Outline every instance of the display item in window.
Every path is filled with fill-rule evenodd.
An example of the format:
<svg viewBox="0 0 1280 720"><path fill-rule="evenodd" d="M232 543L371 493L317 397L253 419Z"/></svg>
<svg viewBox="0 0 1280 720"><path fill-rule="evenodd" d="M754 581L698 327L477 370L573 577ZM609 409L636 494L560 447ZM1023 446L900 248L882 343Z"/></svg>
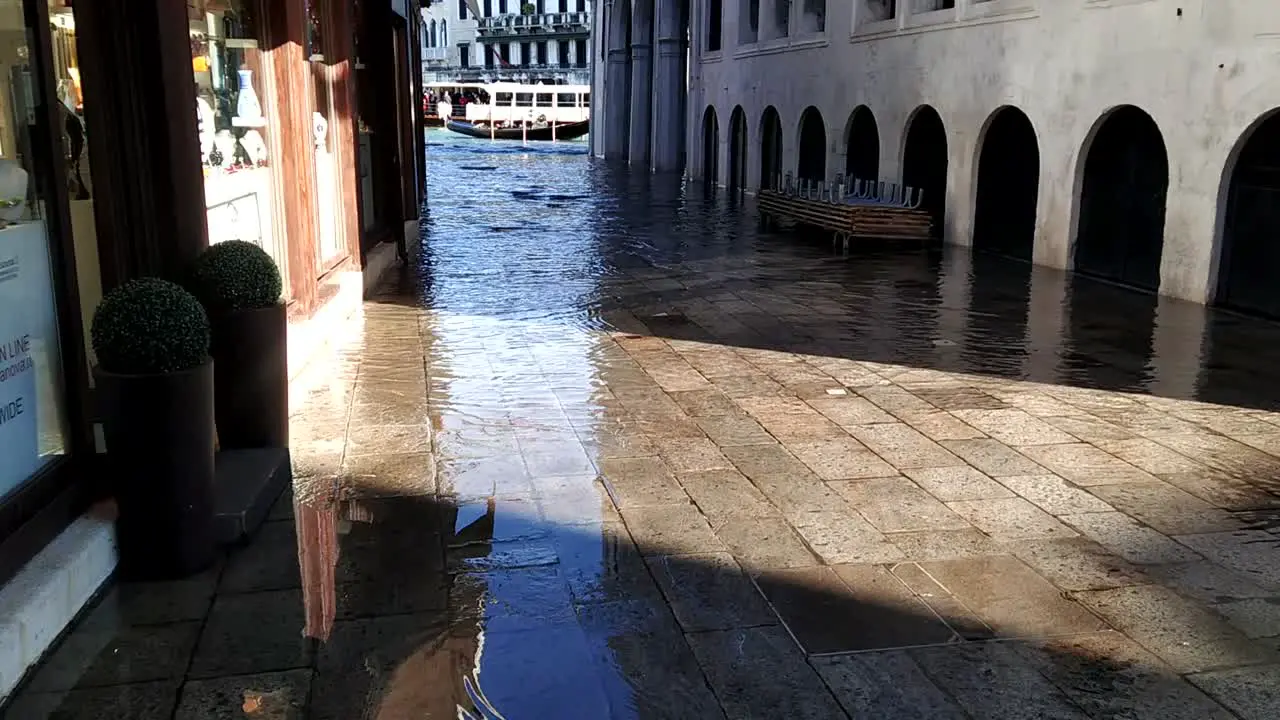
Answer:
<svg viewBox="0 0 1280 720"><path fill-rule="evenodd" d="M0 158L0 219L8 223L16 223L24 219L27 201L29 174L21 165L14 161Z"/></svg>
<svg viewBox="0 0 1280 720"><path fill-rule="evenodd" d="M253 86L253 71L246 69L238 70L239 86L236 109L237 116L234 124L247 127L260 127L266 124L266 120L262 115L262 109L259 99Z"/></svg>

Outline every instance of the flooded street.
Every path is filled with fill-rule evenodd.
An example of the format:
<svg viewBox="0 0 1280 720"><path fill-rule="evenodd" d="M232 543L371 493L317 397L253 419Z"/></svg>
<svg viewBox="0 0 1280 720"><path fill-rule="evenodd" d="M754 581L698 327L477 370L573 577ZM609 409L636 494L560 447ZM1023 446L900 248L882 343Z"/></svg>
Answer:
<svg viewBox="0 0 1280 720"><path fill-rule="evenodd" d="M585 143L497 145L431 131L429 209L411 267L386 281L334 349L293 386L294 485L253 541L204 576L179 583L115 585L43 664L8 711L7 718L536 719L776 718L783 719L1274 718L1280 710L1280 348L1278 327L962 250L870 248L843 257L818 236L760 232L751 211L665 178L630 175L588 160Z"/></svg>

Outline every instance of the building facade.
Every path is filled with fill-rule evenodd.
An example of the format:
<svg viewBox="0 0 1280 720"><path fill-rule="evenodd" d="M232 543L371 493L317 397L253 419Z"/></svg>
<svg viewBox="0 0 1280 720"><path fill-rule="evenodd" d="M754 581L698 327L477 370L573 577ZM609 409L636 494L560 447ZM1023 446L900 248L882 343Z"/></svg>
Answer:
<svg viewBox="0 0 1280 720"><path fill-rule="evenodd" d="M691 0L691 62L685 123L689 173L735 190L752 191L782 174L829 180L836 176L889 180L923 188L945 242L993 251L1175 297L1275 317L1280 316L1280 255L1268 239L1280 233L1280 216L1269 210L1279 196L1280 76L1272 72L1280 6L1263 0L1227 3L1193 0ZM613 86L595 95L608 106L619 96L634 104L635 92ZM602 140L597 152L622 157L621 148Z"/></svg>
<svg viewBox="0 0 1280 720"><path fill-rule="evenodd" d="M103 292L138 276L182 279L193 259L211 244L237 238L263 246L281 268L288 307L291 373L326 346L330 323L359 309L364 287L363 269L415 229L426 181L418 49L419 0L131 0L125 13L117 3L89 0L4 0L0 2L0 471L0 699L111 574L115 561L111 519L93 510L117 481L101 471L88 329Z"/></svg>
<svg viewBox="0 0 1280 720"><path fill-rule="evenodd" d="M423 10L422 38L423 76L427 82L509 82L587 85L590 80L590 37L592 12L588 0L538 0L531 2L516 0L448 0Z"/></svg>

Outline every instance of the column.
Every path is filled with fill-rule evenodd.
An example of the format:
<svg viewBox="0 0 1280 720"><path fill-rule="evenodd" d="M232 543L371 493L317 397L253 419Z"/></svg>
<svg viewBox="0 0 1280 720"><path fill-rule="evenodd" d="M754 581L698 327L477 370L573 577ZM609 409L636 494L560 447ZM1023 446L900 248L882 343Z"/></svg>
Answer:
<svg viewBox="0 0 1280 720"><path fill-rule="evenodd" d="M1148 367L1151 377L1147 388L1152 395L1187 400L1196 399L1205 362L1208 313L1203 306L1179 299L1161 296L1158 300L1152 339L1152 352Z"/></svg>
<svg viewBox="0 0 1280 720"><path fill-rule="evenodd" d="M1063 343L1068 330L1070 298L1069 277L1063 272L1052 268L1032 267L1030 277L1025 346L1026 354L1021 361L1021 374L1023 379L1039 383L1052 384L1060 382L1060 371L1064 352Z"/></svg>
<svg viewBox="0 0 1280 720"><path fill-rule="evenodd" d="M186 4L155 0L134 0L126 13L115 3L89 2L75 8L83 87L87 98L88 151L95 174L95 212L104 288L109 289L126 280L149 274L179 280L208 242L191 56Z"/></svg>
<svg viewBox="0 0 1280 720"><path fill-rule="evenodd" d="M654 85L652 90L653 118L652 169L659 172L681 171L681 152L686 88L683 67L686 52L680 0L655 0L657 53L654 63Z"/></svg>
<svg viewBox="0 0 1280 720"><path fill-rule="evenodd" d="M653 0L632 0L631 69L631 89L629 139L629 162L634 167L648 170L650 158L650 132L654 101L653 94L653 66L652 49L653 27Z"/></svg>
<svg viewBox="0 0 1280 720"><path fill-rule="evenodd" d="M630 55L627 38L630 21L629 4L623 0L611 0L608 6L607 66L605 83L604 128L606 159L626 159L629 143L630 65Z"/></svg>

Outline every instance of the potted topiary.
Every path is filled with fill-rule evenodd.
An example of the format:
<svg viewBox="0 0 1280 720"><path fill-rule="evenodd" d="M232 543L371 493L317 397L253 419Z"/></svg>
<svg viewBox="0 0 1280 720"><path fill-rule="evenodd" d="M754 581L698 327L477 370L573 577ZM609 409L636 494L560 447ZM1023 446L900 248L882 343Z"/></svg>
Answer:
<svg viewBox="0 0 1280 720"><path fill-rule="evenodd" d="M189 288L205 307L212 326L212 354L215 361L215 413L219 445L225 449L288 448L288 373L286 308L281 299L283 278L273 259L258 246L245 241L231 240L212 245L197 260L190 274Z"/></svg>
<svg viewBox="0 0 1280 720"><path fill-rule="evenodd" d="M97 396L113 487L119 508L118 531L122 573L135 578L173 578L189 576L209 566L217 556L213 525L214 442L213 411L214 372L210 354L210 326L205 312L197 299L178 285L153 277L129 281L107 293L94 314L90 338L99 363L95 369Z"/></svg>

